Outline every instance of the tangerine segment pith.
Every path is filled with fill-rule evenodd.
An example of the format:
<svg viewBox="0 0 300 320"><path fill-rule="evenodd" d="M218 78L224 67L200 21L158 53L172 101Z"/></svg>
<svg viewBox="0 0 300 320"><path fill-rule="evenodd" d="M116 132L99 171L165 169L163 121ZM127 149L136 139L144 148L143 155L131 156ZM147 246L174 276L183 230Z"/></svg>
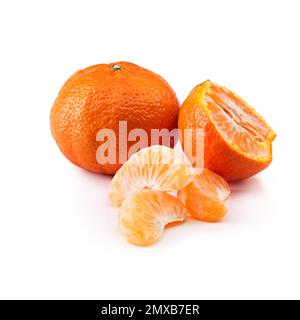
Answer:
<svg viewBox="0 0 300 320"><path fill-rule="evenodd" d="M116 206L120 206L126 198L135 192L145 189L161 190L169 192L179 190L188 184L199 170L193 168L189 161L184 158L181 152L165 146L155 145L141 150L130 157L130 159L117 171L111 183L109 193L109 197L112 203Z"/></svg>

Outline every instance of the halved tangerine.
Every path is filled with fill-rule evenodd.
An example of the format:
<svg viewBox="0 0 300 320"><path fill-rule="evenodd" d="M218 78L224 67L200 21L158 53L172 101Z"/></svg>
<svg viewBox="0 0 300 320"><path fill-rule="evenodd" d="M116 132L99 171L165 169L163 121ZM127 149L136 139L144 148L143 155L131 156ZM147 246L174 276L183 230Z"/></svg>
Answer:
<svg viewBox="0 0 300 320"><path fill-rule="evenodd" d="M176 191L187 185L199 170L193 168L189 161L185 159L183 154L177 150L164 146L158 145L154 145L143 149L131 156L129 160L125 162L123 166L118 170L113 179L110 186L109 197L112 203L116 206L120 206L125 199L134 193L145 189L158 190L169 192Z"/></svg>
<svg viewBox="0 0 300 320"><path fill-rule="evenodd" d="M188 209L176 198L162 191L154 190L145 190L133 194L124 200L119 210L118 221L121 228L128 241L136 245L146 246L151 244L160 238L166 225L171 223L184 221L188 213Z"/></svg>
<svg viewBox="0 0 300 320"><path fill-rule="evenodd" d="M178 198L188 209L192 217L203 221L212 222L217 222L223 219L227 211L224 201L230 196L230 188L227 182L222 177L207 169L203 169L202 173L194 177L191 183L181 190L178 191Z"/></svg>
<svg viewBox="0 0 300 320"><path fill-rule="evenodd" d="M251 107L241 98L229 90L208 80L194 88L184 102L180 110L178 126L182 134L184 129L202 129L204 134L204 166L221 175L227 180L237 180L249 177L266 168L272 162L272 142L276 136L274 132L264 119ZM184 146L187 142L186 139L191 139L193 147L196 148L195 135L192 138L181 135L184 150L192 162L194 156Z"/></svg>

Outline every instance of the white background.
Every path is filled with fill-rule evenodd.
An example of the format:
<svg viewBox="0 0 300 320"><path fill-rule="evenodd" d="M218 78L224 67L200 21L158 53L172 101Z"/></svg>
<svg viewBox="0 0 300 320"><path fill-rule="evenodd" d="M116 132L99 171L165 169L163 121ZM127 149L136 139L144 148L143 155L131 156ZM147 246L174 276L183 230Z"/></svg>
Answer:
<svg viewBox="0 0 300 320"><path fill-rule="evenodd" d="M0 298L79 298L104 299L160 298L229 299L300 298L300 221L299 196L300 38L300 14L299 1L187 1L86 1L0 1L0 132L1 136L0 197ZM129 245L119 232L116 220L116 211L109 203L107 197L110 177L92 174L75 167L62 156L50 134L49 117L51 106L62 84L75 71L90 65L126 59L161 74L173 87L181 102L195 85L208 78L228 87L243 97L259 111L272 126L278 136L274 144L274 161L267 170L253 178L232 186L233 194L228 202L229 214L222 224L208 224L194 221L166 230L161 240L151 247L143 248Z"/></svg>

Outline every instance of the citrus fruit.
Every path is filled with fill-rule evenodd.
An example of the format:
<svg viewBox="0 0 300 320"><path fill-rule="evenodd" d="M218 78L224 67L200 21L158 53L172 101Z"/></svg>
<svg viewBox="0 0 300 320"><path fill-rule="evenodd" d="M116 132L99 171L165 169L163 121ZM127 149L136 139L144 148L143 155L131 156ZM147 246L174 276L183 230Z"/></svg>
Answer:
<svg viewBox="0 0 300 320"><path fill-rule="evenodd" d="M125 199L119 210L118 221L121 229L129 242L138 245L146 246L151 244L158 240L167 224L184 220L188 213L187 209L179 200L165 192L157 190L143 190L132 195Z"/></svg>
<svg viewBox="0 0 300 320"><path fill-rule="evenodd" d="M193 157L196 144L196 133L185 137L184 133L184 129L190 129L195 131L199 129L203 130L204 138L204 166L222 176L228 181L241 179L249 177L257 173L267 167L272 162L272 142L275 138L275 134L271 128L263 118L241 98L229 90L210 81L207 81L195 87L188 96L181 107L178 122L178 126L180 130L183 149L194 165L196 160ZM192 152L184 145L190 143L193 147Z"/></svg>
<svg viewBox="0 0 300 320"><path fill-rule="evenodd" d="M176 191L187 185L198 171L192 167L189 161L184 158L182 153L177 150L165 146L155 145L143 149L132 155L128 161L119 169L113 178L110 186L109 197L112 203L116 206L120 206L124 200L130 195L138 191L145 189L149 189L160 190L169 192Z"/></svg>
<svg viewBox="0 0 300 320"><path fill-rule="evenodd" d="M152 72L129 62L117 62L108 64L100 64L80 70L71 76L62 87L53 105L50 118L51 122L51 131L61 151L71 162L80 167L96 173L114 174L128 158L128 150L136 141L128 141L126 136L119 130L120 121L126 121L128 134L132 129L143 129L147 134L147 145L150 145L150 129L166 129L171 130L177 127L177 123L179 108L179 102L173 90L163 78ZM101 155L96 160L96 154L99 147L107 142L109 147L115 141L103 137L103 141L97 141L97 135L100 129L107 129L116 134L115 144L111 161L106 161L105 157Z"/></svg>
<svg viewBox="0 0 300 320"><path fill-rule="evenodd" d="M209 222L216 222L222 220L226 213L227 209L223 201L227 199L230 194L230 189L228 184L222 177L207 169L203 169L202 173L195 176L192 181L183 189L178 191L178 199L186 206L189 211L191 216L197 219Z"/></svg>

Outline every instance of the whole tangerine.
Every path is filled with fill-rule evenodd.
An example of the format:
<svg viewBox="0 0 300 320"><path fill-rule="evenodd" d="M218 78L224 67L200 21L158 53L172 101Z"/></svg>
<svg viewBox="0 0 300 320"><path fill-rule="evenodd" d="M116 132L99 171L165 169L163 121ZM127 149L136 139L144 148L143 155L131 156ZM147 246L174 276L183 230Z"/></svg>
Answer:
<svg viewBox="0 0 300 320"><path fill-rule="evenodd" d="M119 127L120 121L127 121L127 132L133 129L144 129L147 134L148 145L151 145L151 129L167 129L171 131L176 128L179 110L179 103L175 93L167 82L160 76L135 64L127 62L116 62L108 64L98 64L78 71L69 78L61 89L52 107L50 119L52 133L61 151L73 164L90 171L97 173L114 174L128 158L127 152L136 141L129 141L120 136ZM97 149L105 142L97 140L97 133L102 129L108 129L113 131L116 135L114 155L115 162L107 163L101 161L96 157ZM119 152L121 143L127 144L123 150L128 150L122 156L122 162ZM163 144L160 139L157 144ZM170 145L175 145L173 140Z"/></svg>

